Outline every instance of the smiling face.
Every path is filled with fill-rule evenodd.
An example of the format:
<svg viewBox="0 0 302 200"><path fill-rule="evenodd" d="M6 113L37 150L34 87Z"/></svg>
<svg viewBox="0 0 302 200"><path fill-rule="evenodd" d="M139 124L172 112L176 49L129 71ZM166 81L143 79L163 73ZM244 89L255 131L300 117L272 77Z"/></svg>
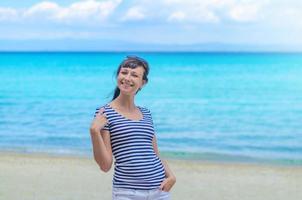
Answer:
<svg viewBox="0 0 302 200"><path fill-rule="evenodd" d="M147 81L143 80L144 71L145 71L143 67L139 66L138 66L134 68L124 67L122 67L119 72L117 79L117 84L119 89L122 94L131 95L133 95L134 96L137 92L146 82Z"/></svg>

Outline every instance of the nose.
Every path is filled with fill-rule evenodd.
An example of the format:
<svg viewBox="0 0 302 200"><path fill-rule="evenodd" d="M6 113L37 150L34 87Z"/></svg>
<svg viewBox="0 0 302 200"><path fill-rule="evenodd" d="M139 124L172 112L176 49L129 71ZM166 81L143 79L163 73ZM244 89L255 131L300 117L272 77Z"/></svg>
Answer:
<svg viewBox="0 0 302 200"><path fill-rule="evenodd" d="M130 76L129 75L125 75L124 78L123 78L125 83L130 84L131 80L130 82Z"/></svg>
<svg viewBox="0 0 302 200"><path fill-rule="evenodd" d="M124 77L125 79L125 80L129 81L131 77L131 76L132 75L128 74Z"/></svg>

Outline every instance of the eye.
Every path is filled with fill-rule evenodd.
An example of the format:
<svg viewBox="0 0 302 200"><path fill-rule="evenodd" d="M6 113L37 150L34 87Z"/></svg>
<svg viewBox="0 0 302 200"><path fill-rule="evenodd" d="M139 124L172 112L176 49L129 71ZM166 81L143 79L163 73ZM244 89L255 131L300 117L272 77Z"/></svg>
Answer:
<svg viewBox="0 0 302 200"><path fill-rule="evenodd" d="M138 77L138 75L134 74L131 75L134 77Z"/></svg>
<svg viewBox="0 0 302 200"><path fill-rule="evenodd" d="M121 73L125 75L126 74L129 72L125 71L121 71Z"/></svg>

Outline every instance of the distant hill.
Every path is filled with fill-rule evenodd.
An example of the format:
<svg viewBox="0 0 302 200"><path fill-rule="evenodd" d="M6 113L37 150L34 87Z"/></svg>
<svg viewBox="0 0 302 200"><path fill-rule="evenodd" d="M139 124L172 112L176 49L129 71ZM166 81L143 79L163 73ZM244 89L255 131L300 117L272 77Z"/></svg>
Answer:
<svg viewBox="0 0 302 200"><path fill-rule="evenodd" d="M198 52L202 51L227 52L282 52L291 52L302 51L302 45L292 45L266 44L262 45L240 44L216 43L208 43L186 44L163 44L141 43L130 42L111 40L86 40L64 39L59 39L57 40L0 40L0 51L174 51L189 51Z"/></svg>

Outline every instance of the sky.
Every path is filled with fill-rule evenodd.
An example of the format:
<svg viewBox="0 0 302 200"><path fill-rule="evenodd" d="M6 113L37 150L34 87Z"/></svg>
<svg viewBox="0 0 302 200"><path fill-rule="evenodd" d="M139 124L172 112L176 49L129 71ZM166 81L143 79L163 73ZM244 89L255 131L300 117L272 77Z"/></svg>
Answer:
<svg viewBox="0 0 302 200"><path fill-rule="evenodd" d="M125 50L154 51L171 51L175 50L196 51L202 50L227 51L250 51L272 50L287 51L302 51L302 1L298 0L59 0L52 0L48 1L34 0L19 1L15 0L0 0L0 50L77 50L82 51L90 50L121 51Z"/></svg>

